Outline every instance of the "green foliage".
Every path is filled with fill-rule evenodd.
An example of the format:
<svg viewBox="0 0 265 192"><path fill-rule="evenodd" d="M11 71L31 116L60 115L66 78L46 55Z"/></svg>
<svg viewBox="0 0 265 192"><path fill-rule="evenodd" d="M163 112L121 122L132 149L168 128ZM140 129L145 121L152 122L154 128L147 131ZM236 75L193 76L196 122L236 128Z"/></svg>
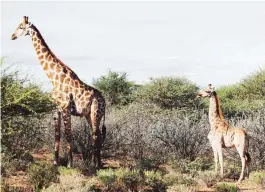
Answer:
<svg viewBox="0 0 265 192"><path fill-rule="evenodd" d="M194 176L200 172L208 170L211 170L213 166L213 159L211 158L198 156L194 161L186 160L179 161L176 166L178 165L180 172L185 173L192 174L190 175Z"/></svg>
<svg viewBox="0 0 265 192"><path fill-rule="evenodd" d="M107 191L138 191L137 189L139 185L141 182L141 178L138 170L130 170L127 168L120 168L115 170L110 169L104 170L100 170L97 172L97 176L101 182L102 182L105 187Z"/></svg>
<svg viewBox="0 0 265 192"><path fill-rule="evenodd" d="M64 166L60 166L58 169L60 175L75 175L80 174L80 171L76 170L78 169L63 167Z"/></svg>
<svg viewBox="0 0 265 192"><path fill-rule="evenodd" d="M21 158L14 158L14 156L10 156L10 154L1 154L1 174L4 176L10 176L17 171L24 171L26 170L29 163L29 162L33 162L33 158L30 154L26 153L24 153L24 154L19 157Z"/></svg>
<svg viewBox="0 0 265 192"><path fill-rule="evenodd" d="M214 171L198 171L197 175L196 176L197 179L202 181L208 186L206 187L211 187L215 185L215 184L221 180L221 178L219 174Z"/></svg>
<svg viewBox="0 0 265 192"><path fill-rule="evenodd" d="M163 181L163 178L161 173L157 171L153 171L154 170L150 171L144 171L144 175L145 183L146 185L151 187L153 189L151 190L157 192L160 191L165 191L166 189L166 185Z"/></svg>
<svg viewBox="0 0 265 192"><path fill-rule="evenodd" d="M162 108L168 109L177 108L189 108L193 109L198 107L198 100L195 100L196 94L198 90L198 86L185 78L173 77L163 77L161 78L157 78L151 79L150 83L144 85L138 89L134 96L139 101L143 103L148 102L153 103Z"/></svg>
<svg viewBox="0 0 265 192"><path fill-rule="evenodd" d="M229 160L224 160L224 168L225 166L224 173L224 177L227 178L236 179L238 178L240 173L241 173L241 163L240 161L236 162L228 161Z"/></svg>
<svg viewBox="0 0 265 192"><path fill-rule="evenodd" d="M182 185L176 185L170 186L167 190L167 192L194 192L198 190L193 190L193 189L184 184L180 184Z"/></svg>
<svg viewBox="0 0 265 192"><path fill-rule="evenodd" d="M127 80L127 74L125 73L121 73L109 71L109 73L105 76L101 76L99 79L93 80L93 84L104 93L104 94L111 105L125 105L131 102L131 94L136 86L135 84Z"/></svg>
<svg viewBox="0 0 265 192"><path fill-rule="evenodd" d="M40 163L33 164L29 167L27 171L29 183L33 184L35 189L40 189L44 187L48 187L48 185L52 182L58 182L58 172L57 167L49 163L45 162L38 162Z"/></svg>
<svg viewBox="0 0 265 192"><path fill-rule="evenodd" d="M265 171L253 171L255 172L251 172L248 179L248 182L253 185L253 184L257 186L265 187Z"/></svg>
<svg viewBox="0 0 265 192"><path fill-rule="evenodd" d="M177 185L181 185L183 184L187 186L191 186L197 183L192 178L188 177L183 174L179 173L172 173L170 174L166 174L163 178L163 182L168 186Z"/></svg>
<svg viewBox="0 0 265 192"><path fill-rule="evenodd" d="M141 181L141 177L140 176L139 171L135 170L129 170L128 168L122 169L124 168L120 168L116 170L115 169L115 173L117 177L125 186L128 190L133 191L138 191L137 189Z"/></svg>
<svg viewBox="0 0 265 192"><path fill-rule="evenodd" d="M49 95L41 91L40 86L30 81L26 78L19 78L19 73L16 71L10 72L10 67L3 68L3 64L2 62L1 75L1 129L2 135L1 142L2 146L1 151L7 153L9 153L11 157L17 158L30 150L34 147L41 145L42 135L43 130L41 128L43 127L43 123L41 124L40 118L43 117L43 114L51 111L54 106L50 100Z"/></svg>
<svg viewBox="0 0 265 192"><path fill-rule="evenodd" d="M240 115L244 113L250 113L261 109L264 108L265 104L265 71L263 70L259 70L243 79L240 83L232 85L220 87L221 88L217 89L217 93L221 101L221 106L223 111L225 115L230 116Z"/></svg>
<svg viewBox="0 0 265 192"><path fill-rule="evenodd" d="M264 100L265 98L265 70L259 69L261 70L259 70L244 78L240 83L240 88L242 89L242 93L241 97L243 98L247 98L251 100Z"/></svg>
<svg viewBox="0 0 265 192"><path fill-rule="evenodd" d="M2 68L1 71L1 119L4 120L8 119L12 116L31 115L46 112L50 112L54 106L50 100L49 95L41 91L40 86L30 81L26 78L22 79L18 77L18 71L12 72L8 72L8 68Z"/></svg>
<svg viewBox="0 0 265 192"><path fill-rule="evenodd" d="M107 187L107 189L110 189L111 185L113 185L115 182L117 178L116 174L115 173L112 169L110 169L102 170L104 169L100 170L97 172L97 176L99 179L103 184L103 185Z"/></svg>
<svg viewBox="0 0 265 192"><path fill-rule="evenodd" d="M239 190L239 189L235 184L231 183L218 183L216 187L216 192L238 192Z"/></svg>
<svg viewBox="0 0 265 192"><path fill-rule="evenodd" d="M136 164L136 169L141 170L157 170L160 163L158 159L144 158L139 160L138 160Z"/></svg>

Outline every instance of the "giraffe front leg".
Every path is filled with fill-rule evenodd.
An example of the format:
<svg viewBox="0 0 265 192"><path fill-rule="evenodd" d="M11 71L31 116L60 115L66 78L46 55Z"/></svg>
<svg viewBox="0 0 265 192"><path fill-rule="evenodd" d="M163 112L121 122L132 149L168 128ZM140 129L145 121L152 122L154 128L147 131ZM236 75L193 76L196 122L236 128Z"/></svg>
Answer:
<svg viewBox="0 0 265 192"><path fill-rule="evenodd" d="M63 112L63 118L65 129L65 133L67 144L67 167L72 167L73 160L72 157L72 153L71 144L72 140L71 125L71 117L70 110L68 109L64 109Z"/></svg>
<svg viewBox="0 0 265 192"><path fill-rule="evenodd" d="M220 174L223 179L224 172L223 163L223 159L222 146L218 146L217 150L220 166Z"/></svg>
<svg viewBox="0 0 265 192"><path fill-rule="evenodd" d="M59 165L59 152L60 142L60 138L61 122L61 112L58 111L55 115L54 113L54 119L53 117L54 122L55 134L55 149L54 156L55 154L54 159L54 163L55 165Z"/></svg>
<svg viewBox="0 0 265 192"><path fill-rule="evenodd" d="M217 150L213 147L212 147L214 155L215 167L215 173L217 173L218 167L218 157Z"/></svg>

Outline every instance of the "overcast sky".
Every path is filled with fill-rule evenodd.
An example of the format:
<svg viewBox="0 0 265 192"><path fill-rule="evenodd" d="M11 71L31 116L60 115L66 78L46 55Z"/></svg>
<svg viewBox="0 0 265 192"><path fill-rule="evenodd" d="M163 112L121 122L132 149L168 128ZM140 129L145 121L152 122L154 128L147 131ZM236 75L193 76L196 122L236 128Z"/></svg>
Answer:
<svg viewBox="0 0 265 192"><path fill-rule="evenodd" d="M19 67L31 75L35 80L44 84L45 89L51 89L51 84L40 65L35 52L30 37L20 38L14 41L10 40L12 34L24 15L39 29L50 48L63 62L73 69L84 82L91 83L92 79L107 74L108 70L129 73L128 79L139 83L148 82L149 77L172 76L185 76L202 87L212 83L217 86L237 83L242 78L254 71L265 67L265 3L258 2L174 2L58 2L2 2L2 42L2 56L7 56L6 64L18 63Z"/></svg>

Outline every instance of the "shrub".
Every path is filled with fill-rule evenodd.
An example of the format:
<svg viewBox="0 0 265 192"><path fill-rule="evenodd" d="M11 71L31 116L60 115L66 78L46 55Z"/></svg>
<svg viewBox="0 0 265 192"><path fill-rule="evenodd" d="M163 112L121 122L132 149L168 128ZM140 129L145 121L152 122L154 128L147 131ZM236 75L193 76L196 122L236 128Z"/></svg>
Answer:
<svg viewBox="0 0 265 192"><path fill-rule="evenodd" d="M1 97L1 152L6 154L15 159L19 159L38 147L43 146L43 134L45 126L41 120L45 113L47 113L54 109L54 105L52 103L48 94L42 91L39 85L31 81L27 78L23 78L19 77L19 72L16 70L12 72L8 70L12 67L2 67L1 70L1 91L0 89ZM3 60L1 60L0 65L4 65L2 64Z"/></svg>
<svg viewBox="0 0 265 192"><path fill-rule="evenodd" d="M93 80L93 84L104 93L105 96L110 104L111 105L125 105L131 102L131 95L135 87L136 88L137 87L134 83L127 80L127 74L125 73L121 73L109 71L107 75L105 76L101 76L99 79Z"/></svg>
<svg viewBox="0 0 265 192"><path fill-rule="evenodd" d="M159 120L157 120L156 124L153 128L152 132L155 138L157 143L160 144L159 148L164 150L163 151L167 151L167 156L171 155L175 159L187 159L193 161L200 153L204 152L207 148L208 141L206 132L208 132L209 128L208 119L204 115L199 112L194 111L193 115L185 114L181 114L177 111L172 111L172 113L162 115L158 115ZM162 154L162 150L158 152Z"/></svg>
<svg viewBox="0 0 265 192"><path fill-rule="evenodd" d="M182 160L178 162L178 163L181 168L181 172L184 173L188 173L192 175L193 176L197 175L198 172L206 171L207 170L211 170L213 166L213 158L211 157L202 157L198 156L194 161L186 160Z"/></svg>
<svg viewBox="0 0 265 192"><path fill-rule="evenodd" d="M76 175L81 174L77 169L64 167L63 166L59 166L61 167L58 167L58 171L60 175Z"/></svg>
<svg viewBox="0 0 265 192"><path fill-rule="evenodd" d="M241 161L238 157L238 161L237 162L233 162L233 164L231 161L225 160L224 163L224 177L227 178L233 179L236 180L240 177L241 169ZM235 159L237 156L237 154L235 154Z"/></svg>
<svg viewBox="0 0 265 192"><path fill-rule="evenodd" d="M17 171L25 171L27 168L29 163L32 162L33 162L33 158L30 154L26 153L25 152L23 156L20 156L20 158L15 158L11 156L11 154L7 153L9 154L2 154L1 157L1 174L4 176L9 176L13 173Z"/></svg>
<svg viewBox="0 0 265 192"><path fill-rule="evenodd" d="M233 116L239 116L243 114L248 114L261 109L264 108L265 104L265 70L261 69L253 73L242 79L240 83L232 85L226 86L221 87L217 89L217 92L221 100L222 105L222 109L225 115L230 117Z"/></svg>
<svg viewBox="0 0 265 192"><path fill-rule="evenodd" d="M154 192L164 191L166 190L166 186L164 182L163 183L162 174L160 172L152 171L144 171L144 175L145 183L146 185L151 187Z"/></svg>
<svg viewBox="0 0 265 192"><path fill-rule="evenodd" d="M105 187L106 185L107 190L110 190L111 189L111 185L113 185L116 181L117 177L115 173L112 169L107 169L105 170L100 170L97 172L97 176L101 182L102 182Z"/></svg>
<svg viewBox="0 0 265 192"><path fill-rule="evenodd" d="M117 177L125 186L127 190L135 191L139 191L137 189L141 181L141 177L140 176L139 171L135 170L130 170L126 168L120 168L116 170L115 169L115 173Z"/></svg>
<svg viewBox="0 0 265 192"><path fill-rule="evenodd" d="M254 185L262 187L265 187L265 171L254 171L256 172L251 172L247 181L251 184Z"/></svg>
<svg viewBox="0 0 265 192"><path fill-rule="evenodd" d="M218 183L216 187L216 192L238 192L239 190L239 189L235 184L231 183Z"/></svg>
<svg viewBox="0 0 265 192"><path fill-rule="evenodd" d="M183 184L181 185L176 185L170 186L167 190L167 192L194 192L196 191L191 188Z"/></svg>
<svg viewBox="0 0 265 192"><path fill-rule="evenodd" d="M136 92L134 96L138 102L144 103L148 102L153 103L160 107L165 109L182 108L187 108L196 109L198 105L198 100L194 99L198 90L198 86L185 78L173 77L164 77L158 78L151 79L150 83L144 85L139 88Z"/></svg>
<svg viewBox="0 0 265 192"><path fill-rule="evenodd" d="M214 172L216 171L199 171L196 177L196 179L201 180L205 183L207 187L209 187L213 186L218 182L222 179L221 178L219 174L217 173Z"/></svg>
<svg viewBox="0 0 265 192"><path fill-rule="evenodd" d="M142 158L144 159L139 159L136 163L136 169L143 171L144 170L157 170L159 167L160 162L156 159L146 158Z"/></svg>
<svg viewBox="0 0 265 192"><path fill-rule="evenodd" d="M49 163L43 162L38 162L40 163L33 164L29 167L27 172L29 180L30 183L33 184L35 189L40 189L44 187L46 187L52 182L58 182L58 172L57 167Z"/></svg>
<svg viewBox="0 0 265 192"><path fill-rule="evenodd" d="M184 175L185 174L175 173L176 174L170 173L172 174L168 174L164 175L163 180L163 181L167 186L180 185L192 186L193 185L197 183L191 178Z"/></svg>

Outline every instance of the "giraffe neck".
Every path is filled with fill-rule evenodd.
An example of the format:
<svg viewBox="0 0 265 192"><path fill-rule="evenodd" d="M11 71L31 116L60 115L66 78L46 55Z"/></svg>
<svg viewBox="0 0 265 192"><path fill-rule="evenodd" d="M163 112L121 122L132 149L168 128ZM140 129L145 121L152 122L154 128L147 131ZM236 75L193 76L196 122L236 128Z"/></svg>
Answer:
<svg viewBox="0 0 265 192"><path fill-rule="evenodd" d="M216 94L215 92L210 98L209 116L209 120L212 128L213 126L214 128L214 124L219 120L223 120L222 112L221 111L220 107L220 103L217 95Z"/></svg>
<svg viewBox="0 0 265 192"><path fill-rule="evenodd" d="M40 63L48 77L52 82L53 86L56 88L60 87L64 82L64 80L68 78L69 80L75 78L73 79L79 80L77 76L72 70L56 57L54 53L52 52L46 43L41 34L38 30L33 24L31 28L30 36L32 37L33 45Z"/></svg>

